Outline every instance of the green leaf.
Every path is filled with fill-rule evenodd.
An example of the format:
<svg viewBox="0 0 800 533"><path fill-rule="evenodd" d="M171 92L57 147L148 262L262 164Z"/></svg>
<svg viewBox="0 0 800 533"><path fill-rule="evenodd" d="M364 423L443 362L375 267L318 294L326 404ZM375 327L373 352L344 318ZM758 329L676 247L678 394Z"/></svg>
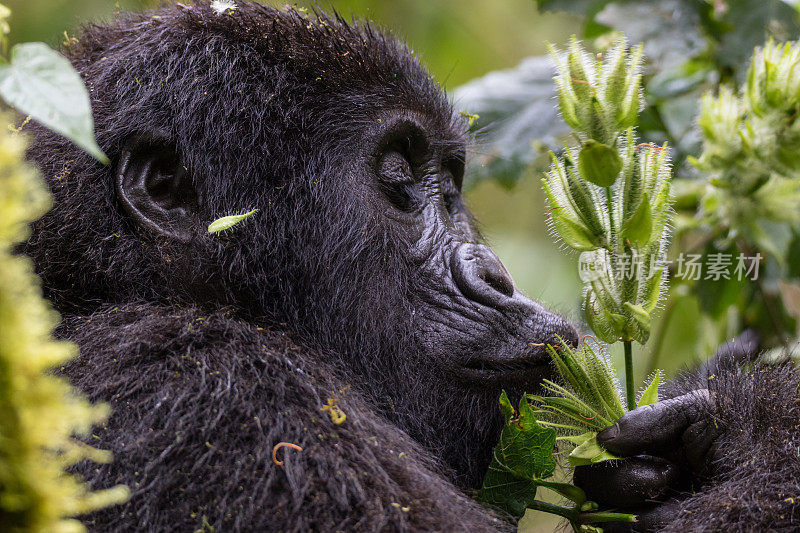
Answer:
<svg viewBox="0 0 800 533"><path fill-rule="evenodd" d="M80 76L73 68L68 60L45 44L33 42L20 44L13 47L10 56L10 62L0 63L0 96L10 105L22 113L31 117L53 131L69 139L104 164L108 164L109 160L96 143L94 135L94 125L89 96Z"/></svg>
<svg viewBox="0 0 800 533"><path fill-rule="evenodd" d="M622 160L617 150L605 144L589 139L584 145L580 152L578 160L578 168L581 177L594 184L603 187L609 187L614 184L618 177L623 165Z"/></svg>
<svg viewBox="0 0 800 533"><path fill-rule="evenodd" d="M661 370L657 369L653 375L650 383L643 392L638 401L636 406L638 407L653 404L659 401L659 395L658 391L661 378Z"/></svg>
<svg viewBox="0 0 800 533"><path fill-rule="evenodd" d="M583 444L587 441L596 436L596 432L590 432L592 431L577 435L572 435L563 437L559 437L573 444L577 447Z"/></svg>
<svg viewBox="0 0 800 533"><path fill-rule="evenodd" d="M535 499L538 481L552 476L556 465L553 455L555 443L555 430L538 425L527 399L523 396L520 402L518 413L515 413L504 391L499 399L506 422L501 434L500 441L496 448L483 485L477 496L480 501L498 507L514 516L522 516L530 503Z"/></svg>
<svg viewBox="0 0 800 533"><path fill-rule="evenodd" d="M239 215L233 215L222 217L212 222L208 227L208 233L216 233L230 228L255 214L259 210L254 209L246 213Z"/></svg>
<svg viewBox="0 0 800 533"><path fill-rule="evenodd" d="M634 248L640 249L644 248L648 244L651 237L652 229L652 215L648 195L643 193L641 201L635 212L623 225L621 233L622 238L628 240Z"/></svg>
<svg viewBox="0 0 800 533"><path fill-rule="evenodd" d="M597 443L596 436L596 432L572 451L568 457L569 462L571 466L580 466L587 465L609 460L621 459L606 450Z"/></svg>

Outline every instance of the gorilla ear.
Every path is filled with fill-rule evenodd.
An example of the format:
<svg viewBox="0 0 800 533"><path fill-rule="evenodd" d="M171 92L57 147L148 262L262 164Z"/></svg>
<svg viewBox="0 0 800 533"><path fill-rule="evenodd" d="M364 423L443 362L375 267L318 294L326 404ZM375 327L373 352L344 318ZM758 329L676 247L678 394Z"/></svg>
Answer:
<svg viewBox="0 0 800 533"><path fill-rule="evenodd" d="M126 144L122 151L116 174L116 190L125 212L139 225L164 236L184 242L191 240L199 225L197 214L197 195L188 171L181 161L176 150L166 141L135 139Z"/></svg>

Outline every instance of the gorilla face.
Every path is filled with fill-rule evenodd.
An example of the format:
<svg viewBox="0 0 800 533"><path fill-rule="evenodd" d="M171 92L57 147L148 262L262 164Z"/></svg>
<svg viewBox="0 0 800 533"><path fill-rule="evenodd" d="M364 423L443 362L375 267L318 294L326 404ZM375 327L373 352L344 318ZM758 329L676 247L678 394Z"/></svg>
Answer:
<svg viewBox="0 0 800 533"><path fill-rule="evenodd" d="M548 360L545 343L555 344L557 334L574 343L576 333L570 325L521 293L498 258L489 247L483 244L461 195L466 147L461 123L455 118L404 115L402 119L389 120L386 129L374 150L374 177L379 191L372 203L385 206L382 215L410 237L403 252L413 273L410 290L417 342L425 354L425 369L441 373L445 380L480 389L517 385L531 389L538 384ZM449 118L449 127L435 127L434 123L447 124Z"/></svg>
<svg viewBox="0 0 800 533"><path fill-rule="evenodd" d="M303 268L295 271L293 301L302 301L301 312L288 319L309 339L316 339L321 348L334 348L336 362L351 371L389 417L453 466L463 484L478 485L501 426L496 401L503 387L512 395L534 391L550 369L544 345L558 343L556 335L575 345L577 333L571 325L521 293L495 253L481 240L461 194L467 146L464 123L447 104L428 111L394 107L391 100L373 102L367 109L381 111L354 120L362 126L357 138L339 139L341 146L319 145L328 154L344 154L341 158L324 158L326 165L312 173L312 190L303 195L317 200L299 209L300 218L317 223L321 246L301 253ZM300 233L291 242L309 242ZM315 280L312 288L303 281Z"/></svg>
<svg viewBox="0 0 800 533"><path fill-rule="evenodd" d="M48 175L56 175L65 163L51 154L68 153L79 182L53 183L58 210L46 218L27 252L35 256L52 249L71 259L60 263L36 260L49 294L61 311L75 308L88 313L97 303L145 300L233 309L244 319L291 330L300 342L318 350L321 359L372 398L379 410L453 467L460 483L479 484L501 425L496 400L502 387L515 394L534 389L547 370L544 343L556 343L556 334L573 343L577 332L562 319L520 293L496 255L482 242L460 194L469 139L465 119L455 114L446 96L406 48L371 27L349 25L337 18L311 17L245 2L233 13L218 16L205 2L163 10L158 17L133 16L92 36L70 51L92 94L99 142L117 165L105 170L53 137L42 136L34 154ZM207 235L205 227L216 218L253 209L259 213L224 234Z"/></svg>

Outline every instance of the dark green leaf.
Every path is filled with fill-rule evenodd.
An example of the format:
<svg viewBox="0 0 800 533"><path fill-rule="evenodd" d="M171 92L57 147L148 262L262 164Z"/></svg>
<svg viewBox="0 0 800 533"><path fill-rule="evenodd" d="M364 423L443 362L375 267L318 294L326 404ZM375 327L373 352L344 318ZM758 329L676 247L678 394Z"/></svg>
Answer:
<svg viewBox="0 0 800 533"><path fill-rule="evenodd" d="M583 14L596 10L610 1L608 0L535 0L540 12L555 11L568 11Z"/></svg>
<svg viewBox="0 0 800 533"><path fill-rule="evenodd" d="M773 37L778 41L796 39L800 34L797 11L782 0L739 0L726 2L727 11L723 15L722 20L730 30L721 35L717 55L718 61L723 65L733 68L740 80L744 79L746 68L756 46L761 46L769 37Z"/></svg>
<svg viewBox="0 0 800 533"><path fill-rule="evenodd" d="M478 500L500 508L514 516L522 516L530 503L535 499L538 480L552 476L556 465L553 455L555 443L555 430L539 425L526 398L522 398L519 405L519 411L515 413L504 391L499 399L506 422L501 434L500 441L496 448L483 485L478 494Z"/></svg>
<svg viewBox="0 0 800 533"><path fill-rule="evenodd" d="M75 71L67 59L43 43L33 43L18 44L11 50L10 61L0 64L0 95L8 104L57 133L69 139L103 163L107 165L108 159L95 142L93 118L88 93L79 74Z"/></svg>
<svg viewBox="0 0 800 533"><path fill-rule="evenodd" d="M645 56L660 69L681 64L701 53L706 47L705 40L701 32L700 19L697 9L698 2L690 0L660 0L657 5L647 0L616 2L607 5L596 17L596 21L605 25L624 32L629 41L634 43L643 42Z"/></svg>

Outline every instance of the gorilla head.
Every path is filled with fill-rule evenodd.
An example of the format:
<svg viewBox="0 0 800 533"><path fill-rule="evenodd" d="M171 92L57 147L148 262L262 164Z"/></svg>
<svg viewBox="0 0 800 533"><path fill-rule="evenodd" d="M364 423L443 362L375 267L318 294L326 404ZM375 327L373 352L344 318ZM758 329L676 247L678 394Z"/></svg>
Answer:
<svg viewBox="0 0 800 533"><path fill-rule="evenodd" d="M143 300L210 308L230 307L241 319L287 330L340 371L345 381L365 392L386 416L452 466L460 483L478 485L500 426L496 403L500 389L533 390L548 368L543 346L560 336L574 343L577 334L569 324L520 293L498 258L483 242L460 195L469 138L464 120L454 112L444 94L408 50L368 25L349 25L340 19L278 10L250 3L220 14L203 2L121 19L113 25L90 29L67 53L86 80L95 108L98 140L114 163L105 169L61 140L41 132L32 154L49 177L58 208L40 222L25 252L34 256L49 296L63 314L88 312L100 304ZM215 218L253 209L258 214L223 234L208 235L205 228Z"/></svg>

